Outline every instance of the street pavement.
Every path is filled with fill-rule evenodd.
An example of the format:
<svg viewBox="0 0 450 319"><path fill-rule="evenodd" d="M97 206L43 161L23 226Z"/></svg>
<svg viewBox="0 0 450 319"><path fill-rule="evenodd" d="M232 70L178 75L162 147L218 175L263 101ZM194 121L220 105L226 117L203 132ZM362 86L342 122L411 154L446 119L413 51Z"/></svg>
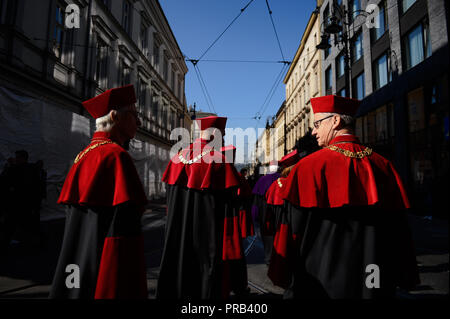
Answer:
<svg viewBox="0 0 450 319"><path fill-rule="evenodd" d="M0 299L46 299L49 293L52 279L62 241L64 229L64 219L41 222L41 242L30 246L19 243L11 244L9 250L0 255ZM398 291L398 298L405 299L421 299L448 298L449 284L448 220L435 219L431 220L416 216L409 216L409 220L413 234L422 284L413 291ZM150 204L142 219L144 236L148 286L150 299L154 300L164 239L165 213L165 204ZM282 288L273 285L267 275L267 267L264 262L264 253L262 244L258 237L247 238L244 244L247 252L248 277L250 292L247 299L281 299L284 292Z"/></svg>

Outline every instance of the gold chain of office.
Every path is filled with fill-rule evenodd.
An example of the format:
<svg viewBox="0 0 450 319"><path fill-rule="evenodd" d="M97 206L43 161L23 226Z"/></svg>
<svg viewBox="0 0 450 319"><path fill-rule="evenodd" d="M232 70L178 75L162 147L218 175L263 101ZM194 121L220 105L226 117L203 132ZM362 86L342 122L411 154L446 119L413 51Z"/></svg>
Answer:
<svg viewBox="0 0 450 319"><path fill-rule="evenodd" d="M180 152L179 157L180 162L181 162L186 165L187 164L192 164L196 162L202 158L204 156L212 151L211 149L204 151L200 154L191 160L186 160Z"/></svg>
<svg viewBox="0 0 450 319"><path fill-rule="evenodd" d="M86 149L78 154L75 159L74 161L74 165L75 164L81 160L87 153L100 146L107 144L117 144L117 143L110 141L102 141L104 142L97 143L90 146Z"/></svg>
<svg viewBox="0 0 450 319"><path fill-rule="evenodd" d="M283 187L283 183L282 185L280 178L279 179L278 177L277 182L280 188L282 188Z"/></svg>
<svg viewBox="0 0 450 319"><path fill-rule="evenodd" d="M353 158L361 159L372 154L372 149L367 147L362 151L357 152L353 152L349 150L342 149L334 145L330 145L330 146L325 147L333 151L335 151L344 155L345 156Z"/></svg>

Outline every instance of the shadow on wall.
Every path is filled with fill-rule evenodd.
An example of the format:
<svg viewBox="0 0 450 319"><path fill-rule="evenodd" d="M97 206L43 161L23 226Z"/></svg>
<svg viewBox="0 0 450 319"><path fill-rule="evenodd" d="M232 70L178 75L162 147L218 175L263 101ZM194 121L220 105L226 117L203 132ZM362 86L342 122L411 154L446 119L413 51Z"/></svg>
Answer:
<svg viewBox="0 0 450 319"><path fill-rule="evenodd" d="M41 220L48 220L64 216L64 208L56 203L58 197L67 173L70 168L75 157L89 142L93 129L93 121L80 115L61 108L48 101L33 98L16 94L6 88L0 87L0 168L4 167L6 160L13 155L16 150L21 149L27 150L29 154L29 162L34 162L39 159L44 162L44 167L47 171L47 199L42 202Z"/></svg>

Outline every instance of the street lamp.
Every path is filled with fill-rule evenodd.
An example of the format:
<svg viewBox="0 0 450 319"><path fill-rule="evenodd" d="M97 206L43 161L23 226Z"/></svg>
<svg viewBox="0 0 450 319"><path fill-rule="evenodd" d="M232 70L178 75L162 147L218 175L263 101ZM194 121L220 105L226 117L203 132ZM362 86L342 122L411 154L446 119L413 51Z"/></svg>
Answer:
<svg viewBox="0 0 450 319"><path fill-rule="evenodd" d="M329 49L331 46L328 41L328 37L330 36L324 35L321 36L321 41L316 47L317 49L324 50L324 51Z"/></svg>
<svg viewBox="0 0 450 319"><path fill-rule="evenodd" d="M357 10L353 12L348 12L344 5L339 6L334 3L332 0L333 8L337 13L337 15L333 15L326 17L322 23L321 28L324 32L321 36L321 42L315 48L326 51L331 47L328 40L331 35L335 35L334 45L343 46L344 61L345 91L345 97L351 97L351 86L348 78L351 77L351 68L350 64L351 58L351 52L349 44L350 36L350 28L354 23L350 23L349 20L350 15L353 17L352 22L354 22L359 15L363 15L367 17L368 13L362 10ZM336 35L339 34L339 37Z"/></svg>

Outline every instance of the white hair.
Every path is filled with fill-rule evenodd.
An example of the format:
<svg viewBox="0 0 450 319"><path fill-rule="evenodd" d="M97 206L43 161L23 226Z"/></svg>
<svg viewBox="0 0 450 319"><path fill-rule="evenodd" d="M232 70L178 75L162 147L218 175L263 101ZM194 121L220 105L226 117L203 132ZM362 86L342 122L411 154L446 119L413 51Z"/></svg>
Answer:
<svg viewBox="0 0 450 319"><path fill-rule="evenodd" d="M103 116L96 119L96 131L99 132L111 132L112 128L114 127L115 123L112 118L111 114L114 110L115 111L119 114L125 112L126 107L120 107L122 108L112 110L107 114Z"/></svg>
<svg viewBox="0 0 450 319"><path fill-rule="evenodd" d="M101 117L97 118L95 122L96 124L96 131L99 132L111 132L112 129L115 124L113 120L112 121L111 112L112 112L111 110L108 114Z"/></svg>
<svg viewBox="0 0 450 319"><path fill-rule="evenodd" d="M336 115L339 116L344 123L344 127L348 127L353 128L355 124L355 118L352 116L343 114L333 113L321 113L324 114L326 116Z"/></svg>

